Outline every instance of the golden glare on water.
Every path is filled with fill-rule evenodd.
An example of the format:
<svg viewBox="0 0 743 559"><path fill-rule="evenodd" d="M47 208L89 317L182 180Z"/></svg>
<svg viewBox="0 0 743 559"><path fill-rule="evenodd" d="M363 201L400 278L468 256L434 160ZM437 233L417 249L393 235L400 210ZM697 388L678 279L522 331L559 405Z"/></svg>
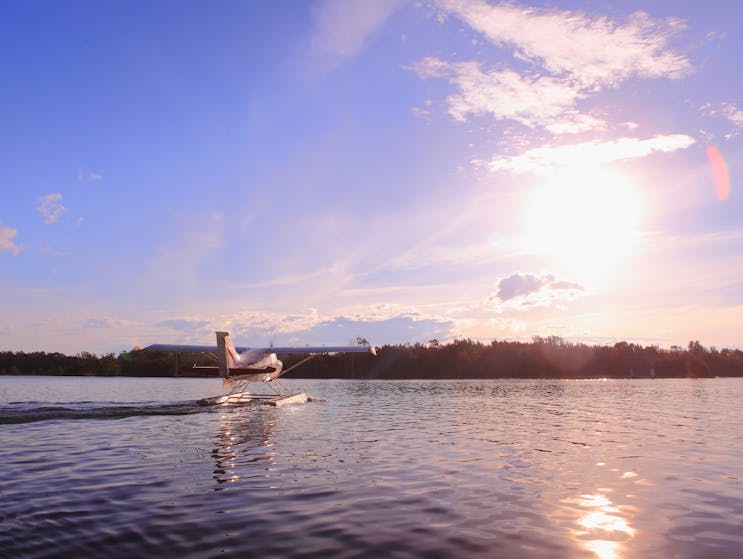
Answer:
<svg viewBox="0 0 743 559"><path fill-rule="evenodd" d="M635 531L624 516L622 510L613 504L607 496L602 494L585 494L568 502L580 507L582 515L577 522L579 528L574 531L574 537L584 548L592 552L600 559L620 559L623 544L634 536Z"/></svg>
<svg viewBox="0 0 743 559"><path fill-rule="evenodd" d="M526 219L527 238L530 250L535 253L548 255L558 259L578 279L589 282L630 253L638 224L643 213L643 203L636 188L627 177L617 172L596 167L586 167L557 173L544 182L536 191L527 210Z"/></svg>

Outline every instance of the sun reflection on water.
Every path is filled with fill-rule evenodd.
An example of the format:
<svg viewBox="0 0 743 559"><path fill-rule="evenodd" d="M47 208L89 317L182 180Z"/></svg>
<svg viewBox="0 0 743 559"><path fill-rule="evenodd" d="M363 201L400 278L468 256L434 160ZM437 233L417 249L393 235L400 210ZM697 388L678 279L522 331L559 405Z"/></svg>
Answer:
<svg viewBox="0 0 743 559"><path fill-rule="evenodd" d="M621 508L614 505L605 494L585 494L567 501L581 508L582 515L577 522L580 527L574 530L574 537L583 547L592 552L600 559L621 559L622 545L633 537L635 533L634 528L630 525Z"/></svg>
<svg viewBox="0 0 743 559"><path fill-rule="evenodd" d="M255 477L256 473L251 466L261 464L260 471L266 478L270 476L261 472L271 470L267 465L273 462L275 454L272 450L273 422L254 408L237 406L228 413L223 413L220 417L221 429L215 438L212 453L215 463L213 473L217 485L213 490L218 491L225 489L225 484L237 483L244 475Z"/></svg>

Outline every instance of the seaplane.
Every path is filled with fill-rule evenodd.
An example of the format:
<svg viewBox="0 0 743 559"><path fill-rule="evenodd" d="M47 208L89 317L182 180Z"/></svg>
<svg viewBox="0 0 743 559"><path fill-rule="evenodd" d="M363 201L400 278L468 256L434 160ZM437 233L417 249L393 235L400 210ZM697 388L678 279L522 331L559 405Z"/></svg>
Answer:
<svg viewBox="0 0 743 559"><path fill-rule="evenodd" d="M279 347L235 347L228 332L216 331L216 346L200 345L154 344L141 348L141 351L165 351L209 354L218 364L214 366L194 366L195 369L217 373L223 380L223 387L227 392L223 395L201 401L206 404L229 404L259 402L275 406L307 402L309 398L305 392L291 393L279 383L278 378L319 355L341 353L369 353L376 355L376 347L367 345L349 346ZM305 358L285 370L277 356L286 354L305 354ZM273 392L269 394L248 390L249 386L261 382Z"/></svg>

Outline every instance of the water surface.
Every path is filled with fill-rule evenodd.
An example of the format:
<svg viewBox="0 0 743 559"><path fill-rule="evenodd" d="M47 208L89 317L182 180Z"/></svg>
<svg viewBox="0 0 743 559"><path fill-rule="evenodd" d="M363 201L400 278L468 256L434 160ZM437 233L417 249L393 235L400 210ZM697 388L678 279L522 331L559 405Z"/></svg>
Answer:
<svg viewBox="0 0 743 559"><path fill-rule="evenodd" d="M276 409L250 406L203 407L196 400L221 392L219 380L179 379L0 377L0 556L7 557L305 557L583 557L604 559L634 557L721 558L743 556L743 412L740 405L743 379L564 381L286 381L325 401Z"/></svg>

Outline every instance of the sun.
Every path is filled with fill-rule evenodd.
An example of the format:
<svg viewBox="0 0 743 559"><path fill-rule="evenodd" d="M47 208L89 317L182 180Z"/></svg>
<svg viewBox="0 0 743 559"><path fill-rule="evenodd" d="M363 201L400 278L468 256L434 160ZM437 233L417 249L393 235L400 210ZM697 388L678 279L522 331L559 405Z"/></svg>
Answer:
<svg viewBox="0 0 743 559"><path fill-rule="evenodd" d="M582 167L568 170L554 174L539 186L528 204L526 216L527 241L531 251L558 260L560 265L578 279L588 282L612 272L615 265L630 253L637 236L637 228L643 212L643 203L635 186L626 176L611 170L595 167Z"/></svg>

